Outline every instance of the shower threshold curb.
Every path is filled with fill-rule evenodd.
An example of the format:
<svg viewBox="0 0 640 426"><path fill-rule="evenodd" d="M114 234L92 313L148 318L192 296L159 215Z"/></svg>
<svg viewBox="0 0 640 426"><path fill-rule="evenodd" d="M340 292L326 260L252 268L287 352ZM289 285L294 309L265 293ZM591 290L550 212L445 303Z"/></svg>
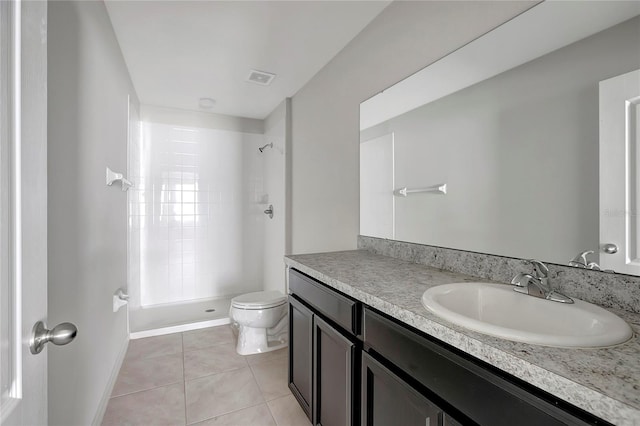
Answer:
<svg viewBox="0 0 640 426"><path fill-rule="evenodd" d="M130 332L130 339L132 340L163 335L195 330L222 325L230 324L230 320L228 317L218 319L194 322L178 325L158 328L154 329Z"/></svg>

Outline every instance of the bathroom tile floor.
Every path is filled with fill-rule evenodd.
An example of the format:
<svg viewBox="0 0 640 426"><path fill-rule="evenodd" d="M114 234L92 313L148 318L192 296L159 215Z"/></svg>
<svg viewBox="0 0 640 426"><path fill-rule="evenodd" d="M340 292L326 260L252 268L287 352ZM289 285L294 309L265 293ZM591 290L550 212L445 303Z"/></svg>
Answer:
<svg viewBox="0 0 640 426"><path fill-rule="evenodd" d="M203 426L221 425L236 426L309 426L310 422L287 387L287 349L262 354L241 356L235 352L235 338L230 327L226 325L199 330L135 340L131 340L104 417L103 425L190 425L195 424Z"/></svg>

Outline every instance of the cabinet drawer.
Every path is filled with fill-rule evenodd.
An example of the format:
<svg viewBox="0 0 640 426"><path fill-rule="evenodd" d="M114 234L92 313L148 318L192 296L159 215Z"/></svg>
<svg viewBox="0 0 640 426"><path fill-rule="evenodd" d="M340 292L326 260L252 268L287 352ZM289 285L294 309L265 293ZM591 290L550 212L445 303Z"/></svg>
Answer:
<svg viewBox="0 0 640 426"><path fill-rule="evenodd" d="M365 307L363 332L365 347L380 355L416 381L471 419L481 425L532 425L581 425L588 424L525 389L499 376L478 364L451 351L443 346L420 335Z"/></svg>
<svg viewBox="0 0 640 426"><path fill-rule="evenodd" d="M360 330L359 319L360 305L359 303L344 296L294 269L290 269L289 276L289 291L298 297L328 318L355 335L360 335Z"/></svg>

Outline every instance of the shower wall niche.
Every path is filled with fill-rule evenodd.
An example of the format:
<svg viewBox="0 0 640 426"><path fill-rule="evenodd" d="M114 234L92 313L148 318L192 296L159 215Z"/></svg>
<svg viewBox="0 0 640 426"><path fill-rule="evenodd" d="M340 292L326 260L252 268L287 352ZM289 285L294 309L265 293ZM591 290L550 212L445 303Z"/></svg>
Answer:
<svg viewBox="0 0 640 426"><path fill-rule="evenodd" d="M265 143L265 135L237 130L227 130L144 121L143 117L139 138L130 138L130 175L135 187L129 191L130 271L129 275L130 309L148 308L202 300L227 299L237 294L263 290L263 263L265 216L263 212L266 196L263 177L264 155L257 149Z"/></svg>

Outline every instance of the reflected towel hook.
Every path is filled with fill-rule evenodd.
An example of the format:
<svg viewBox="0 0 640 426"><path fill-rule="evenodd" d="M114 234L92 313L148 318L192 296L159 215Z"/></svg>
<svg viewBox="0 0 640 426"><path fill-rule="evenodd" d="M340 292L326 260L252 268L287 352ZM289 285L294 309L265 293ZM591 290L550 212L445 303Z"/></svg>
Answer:
<svg viewBox="0 0 640 426"><path fill-rule="evenodd" d="M398 189L394 191L394 195L406 197L407 195L415 193L432 193L443 194L443 195L447 193L447 183L443 183L423 188L411 189L407 189L406 187Z"/></svg>
<svg viewBox="0 0 640 426"><path fill-rule="evenodd" d="M106 185L111 186L115 182L120 180L122 191L126 191L133 186L132 182L125 178L124 178L122 173L117 173L113 171L108 167L106 167Z"/></svg>

